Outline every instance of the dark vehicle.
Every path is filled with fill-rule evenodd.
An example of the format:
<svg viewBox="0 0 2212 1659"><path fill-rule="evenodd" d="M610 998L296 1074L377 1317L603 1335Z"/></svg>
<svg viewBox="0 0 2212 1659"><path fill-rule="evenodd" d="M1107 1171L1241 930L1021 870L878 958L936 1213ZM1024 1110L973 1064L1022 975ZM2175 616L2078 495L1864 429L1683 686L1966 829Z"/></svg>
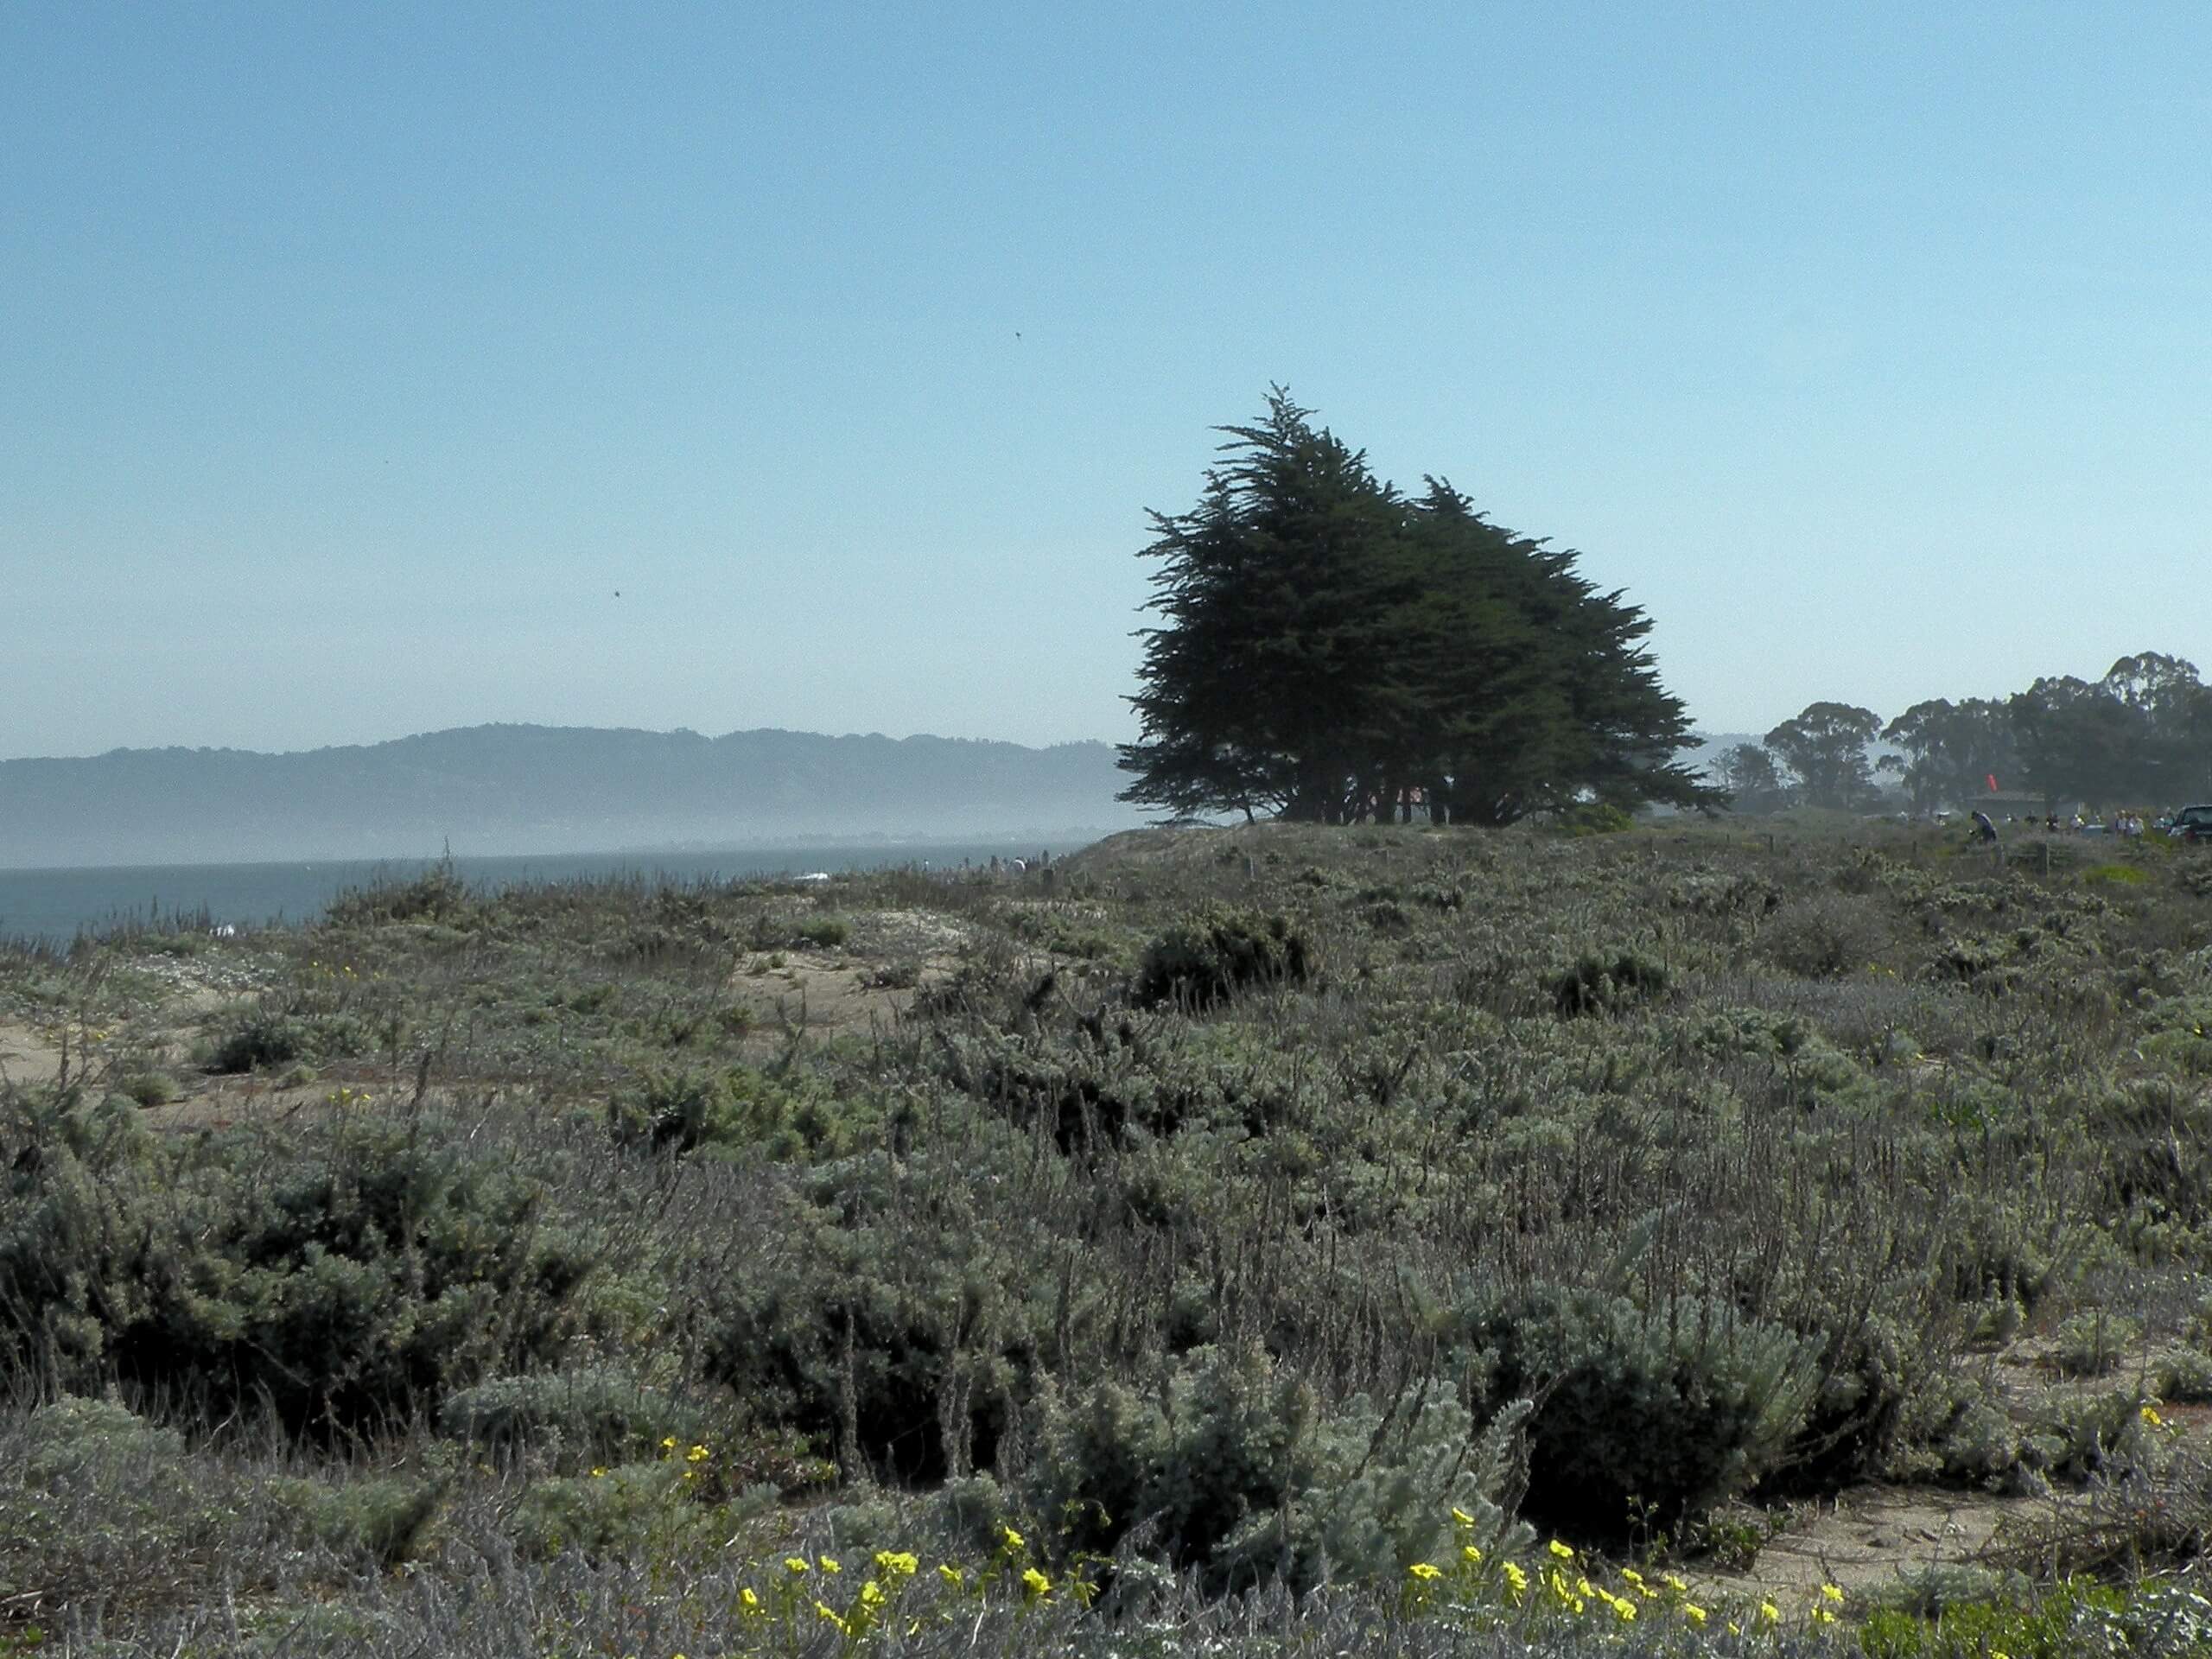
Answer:
<svg viewBox="0 0 2212 1659"><path fill-rule="evenodd" d="M2212 804L2192 805L2183 808L2175 817L2167 833L2171 836L2192 842L2212 842Z"/></svg>

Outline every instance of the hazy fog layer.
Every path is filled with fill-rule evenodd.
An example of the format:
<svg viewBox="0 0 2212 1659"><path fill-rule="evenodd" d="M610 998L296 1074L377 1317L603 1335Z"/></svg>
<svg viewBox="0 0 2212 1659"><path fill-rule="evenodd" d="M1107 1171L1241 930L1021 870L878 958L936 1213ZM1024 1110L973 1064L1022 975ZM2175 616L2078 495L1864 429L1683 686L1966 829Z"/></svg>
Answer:
<svg viewBox="0 0 2212 1659"><path fill-rule="evenodd" d="M1091 742L1036 750L1011 744L754 731L724 735L527 727L486 727L435 733L382 744L281 754L210 750L123 751L96 758L0 762L0 868L424 855L578 851L878 835L927 837L1123 828L1140 820L1113 798L1125 782L1109 747Z"/></svg>

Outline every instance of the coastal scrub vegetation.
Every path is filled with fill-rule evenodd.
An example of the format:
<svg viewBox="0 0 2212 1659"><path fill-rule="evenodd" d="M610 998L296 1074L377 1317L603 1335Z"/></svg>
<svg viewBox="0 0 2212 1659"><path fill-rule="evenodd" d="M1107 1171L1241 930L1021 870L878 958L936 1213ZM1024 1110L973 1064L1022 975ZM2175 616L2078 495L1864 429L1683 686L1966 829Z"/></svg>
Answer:
<svg viewBox="0 0 2212 1659"><path fill-rule="evenodd" d="M474 1654L1248 1651L2007 1654L2206 1650L2212 1624L2186 1573L2211 1525L2212 893L2198 849L2149 842L2007 868L1927 830L1683 823L1604 834L1369 825L1141 832L1026 873L886 871L814 884L592 881L479 893L442 878L356 897L314 925L215 939L123 928L63 950L0 952L0 1017L40 1038L44 1065L0 1090L0 1652ZM1793 1580L1775 1567L1876 1485L2007 1517L1967 1558L1901 1542L1880 1569Z"/></svg>

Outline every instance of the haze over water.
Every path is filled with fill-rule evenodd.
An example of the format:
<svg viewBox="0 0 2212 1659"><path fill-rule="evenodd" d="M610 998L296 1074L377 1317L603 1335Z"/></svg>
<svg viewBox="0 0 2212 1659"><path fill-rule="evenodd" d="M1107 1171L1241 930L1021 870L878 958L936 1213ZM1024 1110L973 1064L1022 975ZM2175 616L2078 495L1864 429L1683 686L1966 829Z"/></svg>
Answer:
<svg viewBox="0 0 2212 1659"><path fill-rule="evenodd" d="M432 868L435 860L381 860L0 871L0 939L65 944L79 933L130 923L257 925L312 920L340 893L380 881L405 881ZM994 841L817 842L722 850L454 857L451 864L470 887L487 893L516 885L616 877L674 885L924 865L940 871L1036 855L1046 847L1001 839ZM1055 857L1077 849L1071 843L1048 848Z"/></svg>

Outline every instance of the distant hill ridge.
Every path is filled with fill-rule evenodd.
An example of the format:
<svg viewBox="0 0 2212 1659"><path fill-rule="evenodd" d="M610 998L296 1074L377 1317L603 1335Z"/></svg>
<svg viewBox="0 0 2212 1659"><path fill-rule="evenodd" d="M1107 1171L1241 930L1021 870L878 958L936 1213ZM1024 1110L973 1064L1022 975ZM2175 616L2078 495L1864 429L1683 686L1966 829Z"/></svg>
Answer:
<svg viewBox="0 0 2212 1659"><path fill-rule="evenodd" d="M992 741L745 730L710 738L697 733L491 723L372 743L273 754L232 749L120 749L94 757L0 761L0 868L423 855L449 842L456 853L590 851L690 842L730 842L814 835L954 836L1039 828L1122 827L1139 820L1113 797L1126 782L1110 744L1090 741L1038 748Z"/></svg>

